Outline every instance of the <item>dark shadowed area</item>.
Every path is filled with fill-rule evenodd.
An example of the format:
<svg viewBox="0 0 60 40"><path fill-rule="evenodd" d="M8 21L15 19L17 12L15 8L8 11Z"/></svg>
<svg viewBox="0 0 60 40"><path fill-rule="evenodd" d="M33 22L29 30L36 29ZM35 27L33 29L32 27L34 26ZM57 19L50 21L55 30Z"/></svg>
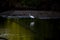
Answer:
<svg viewBox="0 0 60 40"><path fill-rule="evenodd" d="M4 10L2 11L9 10L37 10L48 11L52 11L50 10L55 11L59 11L60 9L60 5L59 7L60 3L58 0L0 0L0 10Z"/></svg>

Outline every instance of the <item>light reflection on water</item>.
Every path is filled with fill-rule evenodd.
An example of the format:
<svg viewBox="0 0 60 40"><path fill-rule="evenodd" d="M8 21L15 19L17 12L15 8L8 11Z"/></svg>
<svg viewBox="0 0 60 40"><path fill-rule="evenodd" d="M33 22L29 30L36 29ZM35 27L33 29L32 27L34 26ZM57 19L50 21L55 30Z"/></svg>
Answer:
<svg viewBox="0 0 60 40"><path fill-rule="evenodd" d="M13 16L9 15L11 16L2 15L2 17L11 18L33 18L34 20L35 17L31 15L25 16Z"/></svg>
<svg viewBox="0 0 60 40"><path fill-rule="evenodd" d="M34 26L35 22L31 22L30 25L30 26Z"/></svg>

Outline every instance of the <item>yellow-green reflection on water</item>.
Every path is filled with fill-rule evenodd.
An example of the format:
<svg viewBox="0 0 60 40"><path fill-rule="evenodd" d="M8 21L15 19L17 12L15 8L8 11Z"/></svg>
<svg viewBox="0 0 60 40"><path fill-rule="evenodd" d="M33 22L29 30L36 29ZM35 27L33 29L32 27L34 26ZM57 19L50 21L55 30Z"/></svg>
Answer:
<svg viewBox="0 0 60 40"><path fill-rule="evenodd" d="M4 37L4 38L7 38L8 40L44 40L49 38L52 38L53 37L53 23L51 22L51 20L47 20L47 19L45 20L45 19L30 19L30 18L21 18L19 19L18 17L17 19L14 18L14 19L13 18L10 19L10 18L6 18L6 21L4 21L5 23L4 23L4 27L3 27L3 24L2 27L0 28L0 37ZM33 23L33 26L30 24ZM46 38L44 39L44 38ZM54 21L54 20L53 21ZM1 23L0 23L1 24ZM0 26L1 26L1 25Z"/></svg>
<svg viewBox="0 0 60 40"><path fill-rule="evenodd" d="M6 37L4 38L7 38L9 40L33 40L33 34L30 30L23 28L25 27L20 26L20 24L16 23L14 19L12 19L13 21L11 23L11 19L7 18L7 20L5 24L5 29L3 30L2 28L3 33L4 32L2 35ZM1 32L1 29L0 31ZM5 34L6 35L4 35L4 34Z"/></svg>

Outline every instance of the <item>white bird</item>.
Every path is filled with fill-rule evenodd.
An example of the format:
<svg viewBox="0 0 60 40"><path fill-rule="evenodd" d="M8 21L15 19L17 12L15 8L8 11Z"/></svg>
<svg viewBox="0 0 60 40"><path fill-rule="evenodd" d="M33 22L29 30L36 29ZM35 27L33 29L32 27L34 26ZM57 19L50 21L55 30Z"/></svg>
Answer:
<svg viewBox="0 0 60 40"><path fill-rule="evenodd" d="M29 15L30 18L36 18L30 14Z"/></svg>

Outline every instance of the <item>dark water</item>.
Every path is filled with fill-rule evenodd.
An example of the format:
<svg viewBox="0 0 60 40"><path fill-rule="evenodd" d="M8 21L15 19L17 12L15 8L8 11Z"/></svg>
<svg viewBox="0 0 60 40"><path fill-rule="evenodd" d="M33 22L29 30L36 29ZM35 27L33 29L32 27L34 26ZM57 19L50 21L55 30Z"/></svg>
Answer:
<svg viewBox="0 0 60 40"><path fill-rule="evenodd" d="M9 18L3 18L3 17L0 17L0 29L4 30L5 28L7 28L6 26L7 26L6 24L7 24L7 22L9 20L9 23L8 23L9 25L8 25L8 28L11 32L10 33L12 33L12 29L14 29L14 31L13 32L15 33L18 32L18 33L21 32L22 33L22 35L26 35L26 37L23 38L23 39L21 39L21 37L18 36L16 39L14 39L14 36L11 39L9 35L7 38L10 38L10 39L7 40L16 40L17 39L17 40L20 40L20 39L22 40L59 40L60 39L59 36L60 36L60 33L59 32L60 32L60 19L30 19L30 18L18 18L18 19L9 19ZM29 38L25 38L29 36L25 34L28 34L31 35ZM0 34L5 31L0 31ZM16 27L16 25L18 25L19 24L19 27L18 26ZM12 27L9 26L14 25ZM16 28L18 29L16 32ZM25 32L23 30L25 30ZM13 22L13 24L12 23ZM11 29L11 28L13 28ZM32 37L32 36L34 36ZM13 27L14 26L14 27ZM20 29L19 29L20 28Z"/></svg>

